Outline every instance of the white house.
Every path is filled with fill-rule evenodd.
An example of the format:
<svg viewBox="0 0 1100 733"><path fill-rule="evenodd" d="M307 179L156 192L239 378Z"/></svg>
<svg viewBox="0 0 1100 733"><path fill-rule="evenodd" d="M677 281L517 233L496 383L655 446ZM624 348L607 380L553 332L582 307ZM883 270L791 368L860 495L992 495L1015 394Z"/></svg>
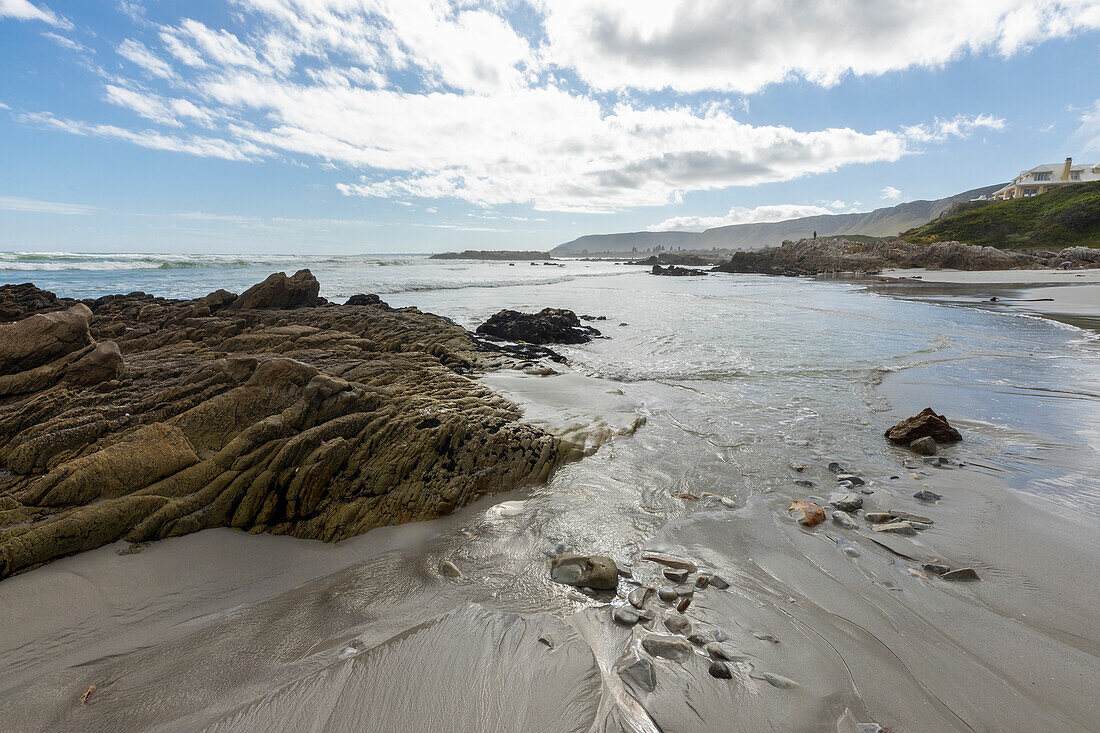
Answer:
<svg viewBox="0 0 1100 733"><path fill-rule="evenodd" d="M1083 182L1100 180L1100 163L1085 165L1073 165L1072 158L1066 158L1064 164L1044 164L1022 172L1011 182L994 193L991 198L995 200L1002 200L1039 195L1060 186Z"/></svg>

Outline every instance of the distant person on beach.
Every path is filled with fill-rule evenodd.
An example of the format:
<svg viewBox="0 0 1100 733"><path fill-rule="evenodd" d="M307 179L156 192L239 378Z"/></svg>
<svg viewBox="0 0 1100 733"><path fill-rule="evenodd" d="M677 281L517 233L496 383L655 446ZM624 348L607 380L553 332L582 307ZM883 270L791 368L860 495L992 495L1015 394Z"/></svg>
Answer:
<svg viewBox="0 0 1100 733"><path fill-rule="evenodd" d="M814 230L813 233L813 239L816 240L817 236L816 230Z"/></svg>

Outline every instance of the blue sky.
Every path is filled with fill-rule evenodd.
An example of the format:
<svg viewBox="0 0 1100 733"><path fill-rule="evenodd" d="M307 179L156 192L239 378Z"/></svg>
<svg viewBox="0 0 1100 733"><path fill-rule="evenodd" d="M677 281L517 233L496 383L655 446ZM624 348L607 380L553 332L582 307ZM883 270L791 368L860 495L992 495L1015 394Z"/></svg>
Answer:
<svg viewBox="0 0 1100 733"><path fill-rule="evenodd" d="M557 0L454 2L428 0L231 0L227 2L0 0L0 251L60 251L341 253L549 247L587 233L712 226L874 208L916 198L936 198L1009 179L1023 168L1068 157L1100 161L1100 0L958 0L775 2Z"/></svg>

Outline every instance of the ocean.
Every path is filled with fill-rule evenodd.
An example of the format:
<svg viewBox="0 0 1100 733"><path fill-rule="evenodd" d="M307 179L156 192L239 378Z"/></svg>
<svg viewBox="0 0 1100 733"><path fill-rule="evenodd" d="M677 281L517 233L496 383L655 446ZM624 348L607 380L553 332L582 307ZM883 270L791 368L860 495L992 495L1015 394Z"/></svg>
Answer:
<svg viewBox="0 0 1100 733"><path fill-rule="evenodd" d="M0 254L0 282L28 282L79 299L138 290L174 298L198 297L221 287L237 293L271 273L309 267L321 283L321 295L338 302L356 293L376 293L394 307L415 306L473 328L497 310L561 307L597 317L603 339L559 349L570 365L556 376L498 373L483 379L524 407L528 420L591 445L591 456L559 469L549 484L470 507L427 527L388 528L321 550L301 539L245 537L225 529L159 543L132 559L152 572L182 572L180 583L209 584L201 599L156 600L130 580L107 547L0 584L0 609L27 609L10 594L35 582L100 571L123 600L65 627L93 630L95 655L71 639L40 651L23 634L0 638L0 656L20 672L0 695L20 711L39 693L78 683L81 664L123 677L124 701L141 709L103 719L125 727L263 727L287 705L332 706L350 726L374 720L376 730L423 729L508 729L507 719L474 703L515 690L515 676L538 662L528 649L494 665L464 703L447 689L416 719L410 693L364 659L359 678L340 677L343 659L385 647L403 674L480 674L459 651L476 629L549 615L570 650L562 668L589 674L553 730L590 730L567 716L613 721L624 730L715 730L739 708L744 731L782 721L778 729L841 730L837 717L866 718L894 691L898 712L924 710L926 724L903 730L1008 729L995 701L1012 701L1032 674L1012 667L1009 656L1029 651L1066 665L1043 690L1062 689L1030 708L1035 722L1077 720L1089 698L1065 677L1095 661L1095 647L1066 637L1072 619L1096 619L1086 600L1096 588L1050 590L1061 578L1042 554L1093 544L1078 560L1095 569L1095 519L1100 516L1100 340L1091 332L1031 315L889 297L866 282L717 274L701 278L654 277L644 268L607 262L509 263L427 259L424 255L328 256ZM725 572L735 585L729 600L696 600L697 625L725 628L750 661L745 680L764 668L800 683L785 699L768 683L735 705L707 679L662 666L656 693L626 698L615 669L627 647L597 614L608 607L545 581L545 559L563 548L633 559L645 548L672 549ZM828 499L835 461L867 478L878 505L913 505L912 492L933 486L948 498L932 509L937 526L914 541L924 554L965 559L991 580L966 593L916 578L898 559L898 547L854 546L830 529L813 537L784 521L791 498ZM889 425L930 405L965 434L944 467L925 466L882 438ZM187 698L138 704L141 692L169 682L178 664L192 671ZM444 585L429 568L449 557L468 580ZM335 699L350 691L389 702L370 713ZM1012 651L993 648L992 632L1017 635ZM784 643L760 646L751 635L764 629ZM249 546L264 557L216 561ZM231 585L218 580L224 562L241 578ZM553 679L544 694L563 694L571 682ZM277 580L286 562L309 568ZM1068 526L1078 545L1046 526ZM736 510L706 500L707 495L726 497ZM180 571L181 557L192 557L195 567Z"/></svg>

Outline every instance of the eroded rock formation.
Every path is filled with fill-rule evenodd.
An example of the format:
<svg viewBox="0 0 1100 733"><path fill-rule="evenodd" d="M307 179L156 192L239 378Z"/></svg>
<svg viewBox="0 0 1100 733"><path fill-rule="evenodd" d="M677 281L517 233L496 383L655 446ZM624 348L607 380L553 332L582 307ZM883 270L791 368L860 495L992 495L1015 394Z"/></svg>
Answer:
<svg viewBox="0 0 1100 733"><path fill-rule="evenodd" d="M0 312L18 321L0 326L0 577L121 539L141 542L220 526L335 541L379 526L442 516L482 495L545 479L566 451L555 438L519 421L518 408L470 378L485 366L486 354L462 327L412 308L393 310L376 298L362 298L363 305L334 306L317 297L317 281L305 270L291 277L276 275L238 296L222 290L194 300L173 301L138 293L77 303L27 285L0 287Z"/></svg>
<svg viewBox="0 0 1100 733"><path fill-rule="evenodd" d="M574 344L587 343L595 336L601 335L597 329L583 325L577 315L571 310L555 308L545 308L537 313L530 314L505 309L495 314L477 328L477 333L511 341L540 345L545 344Z"/></svg>

